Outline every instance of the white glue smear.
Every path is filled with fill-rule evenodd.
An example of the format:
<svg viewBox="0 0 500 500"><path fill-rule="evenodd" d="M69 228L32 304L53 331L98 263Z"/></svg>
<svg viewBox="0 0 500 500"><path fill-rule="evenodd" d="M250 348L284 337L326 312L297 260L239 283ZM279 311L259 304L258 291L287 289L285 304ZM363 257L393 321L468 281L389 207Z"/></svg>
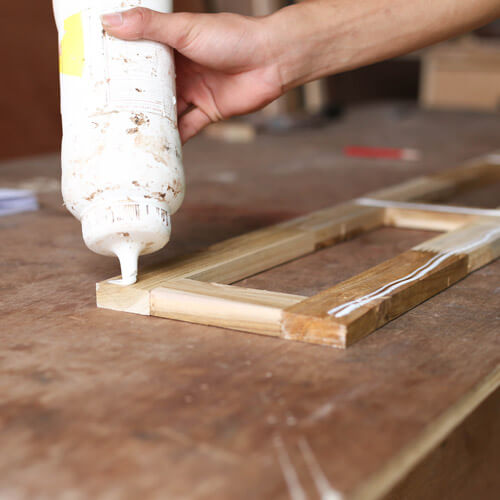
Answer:
<svg viewBox="0 0 500 500"><path fill-rule="evenodd" d="M494 164L500 164L500 153L492 153L494 154L487 155L486 158L487 161Z"/></svg>
<svg viewBox="0 0 500 500"><path fill-rule="evenodd" d="M114 284L121 286L129 286L134 284L137 282L138 270L138 252L131 248L120 249L116 254L120 261L122 278L121 280L110 280L109 283Z"/></svg>
<svg viewBox="0 0 500 500"><path fill-rule="evenodd" d="M343 496L337 491L333 489L327 478L321 468L309 444L305 438L301 437L299 441L299 447L313 479L321 499L322 500L342 500Z"/></svg>
<svg viewBox="0 0 500 500"><path fill-rule="evenodd" d="M478 240L470 244L459 247L447 252L437 254L425 264L411 273L399 279L389 283L369 294L336 307L328 311L328 314L338 318L346 316L364 305L388 295L398 288L418 280L439 266L442 262L455 255L467 252L489 241L495 236L500 233L500 228L495 228Z"/></svg>
<svg viewBox="0 0 500 500"><path fill-rule="evenodd" d="M307 500L307 496L301 484L297 473L291 461L290 457L280 436L276 436L274 439L274 444L277 451L279 461L283 474L286 483L292 500Z"/></svg>

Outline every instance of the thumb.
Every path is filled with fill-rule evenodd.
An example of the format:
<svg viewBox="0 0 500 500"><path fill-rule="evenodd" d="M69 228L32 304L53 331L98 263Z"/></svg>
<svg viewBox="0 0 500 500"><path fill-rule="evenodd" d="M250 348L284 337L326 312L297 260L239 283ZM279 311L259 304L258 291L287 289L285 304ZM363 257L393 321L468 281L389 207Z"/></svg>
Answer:
<svg viewBox="0 0 500 500"><path fill-rule="evenodd" d="M160 42L179 50L188 45L192 38L195 14L183 13L167 14L139 7L127 11L105 14L101 18L103 26L107 33L118 38L126 40L136 40L145 39Z"/></svg>

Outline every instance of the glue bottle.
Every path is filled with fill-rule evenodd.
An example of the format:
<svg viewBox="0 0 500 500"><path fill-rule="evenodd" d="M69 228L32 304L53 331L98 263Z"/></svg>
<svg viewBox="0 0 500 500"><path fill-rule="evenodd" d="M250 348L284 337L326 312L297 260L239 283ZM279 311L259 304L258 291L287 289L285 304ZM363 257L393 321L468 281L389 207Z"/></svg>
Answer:
<svg viewBox="0 0 500 500"><path fill-rule="evenodd" d="M147 41L123 41L105 34L100 17L106 13L121 11L140 6L163 12L172 11L172 0L53 0L55 16L59 34L60 49L61 110L63 125L62 163L62 188L65 205L74 216L81 221L84 240L89 249L99 254L119 257L123 277L118 284L129 285L137 282L138 256L152 253L164 247L171 237L170 216L178 210L183 200L185 189L180 138L178 134L175 86L175 71L172 50L158 43Z"/></svg>

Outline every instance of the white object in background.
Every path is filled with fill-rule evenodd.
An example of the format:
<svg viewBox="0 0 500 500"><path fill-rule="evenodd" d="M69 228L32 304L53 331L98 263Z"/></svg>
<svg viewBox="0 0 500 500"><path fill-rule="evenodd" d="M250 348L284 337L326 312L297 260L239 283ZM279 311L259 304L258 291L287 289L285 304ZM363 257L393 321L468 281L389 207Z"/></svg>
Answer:
<svg viewBox="0 0 500 500"><path fill-rule="evenodd" d="M105 34L100 15L141 6L164 12L172 11L172 0L53 0L60 41L61 107L64 135L62 149L62 191L66 206L81 222L85 243L95 253L119 257L122 268L122 285L136 283L139 256L157 251L166 245L170 237L170 217L182 205L185 189L180 138L178 133L175 88L175 70L172 50L158 43L147 41L122 41Z"/></svg>
<svg viewBox="0 0 500 500"><path fill-rule="evenodd" d="M0 188L0 216L4 216L33 211L37 211L39 207L36 197L31 191L14 189L4 189Z"/></svg>

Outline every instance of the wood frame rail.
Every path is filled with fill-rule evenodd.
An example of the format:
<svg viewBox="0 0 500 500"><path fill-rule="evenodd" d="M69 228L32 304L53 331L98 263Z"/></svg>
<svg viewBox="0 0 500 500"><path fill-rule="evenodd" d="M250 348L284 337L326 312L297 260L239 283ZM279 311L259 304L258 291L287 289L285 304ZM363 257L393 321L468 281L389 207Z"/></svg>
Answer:
<svg viewBox="0 0 500 500"><path fill-rule="evenodd" d="M185 321L296 340L345 348L438 293L500 256L500 211L432 204L427 203L446 199L456 193L500 181L500 154L491 154L471 161L459 167L434 175L420 177L357 199L215 244L198 254L177 259L143 273L137 284L126 288L106 281L97 284L97 305L102 308ZM239 287L232 284L248 277L382 226L441 231L445 233L312 297L307 297Z"/></svg>

